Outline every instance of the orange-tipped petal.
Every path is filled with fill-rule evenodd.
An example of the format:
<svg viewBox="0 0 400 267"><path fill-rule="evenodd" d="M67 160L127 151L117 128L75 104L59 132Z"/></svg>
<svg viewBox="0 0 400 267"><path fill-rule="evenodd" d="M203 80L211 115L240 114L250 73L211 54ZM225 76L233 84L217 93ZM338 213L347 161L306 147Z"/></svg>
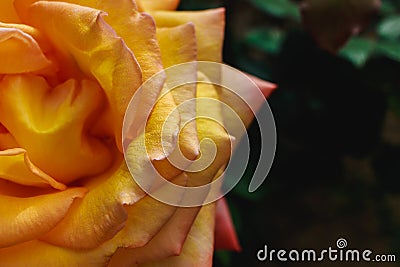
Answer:
<svg viewBox="0 0 400 267"><path fill-rule="evenodd" d="M276 85L262 80L250 75L242 73L239 71L224 67L222 75L222 83L227 87L219 91L219 95L222 102L231 109L224 109L224 121L226 125L230 130L230 134L234 136L237 141L234 146L236 146L243 135L246 134L246 129L252 122L254 117L266 102L265 96L270 94L276 87Z"/></svg>
<svg viewBox="0 0 400 267"><path fill-rule="evenodd" d="M145 264L139 266L144 267L156 266L159 267L169 266L180 267L212 267L212 262L214 247L214 237L213 233L215 225L214 223L215 213L215 203L213 203L202 207L192 226L183 246L181 253L177 256L173 256L163 261Z"/></svg>
<svg viewBox="0 0 400 267"><path fill-rule="evenodd" d="M156 11L150 12L154 17L157 27L172 27L191 22L195 25L197 45L198 49L198 55L197 59L200 61L205 61L222 62L222 49L224 36L225 16L225 12L224 8L219 8L217 9L213 9L202 11Z"/></svg>
<svg viewBox="0 0 400 267"><path fill-rule="evenodd" d="M188 186L198 186L208 184L215 176L220 169L226 164L229 159L231 150L231 137L228 135L223 126L223 120L220 102L218 102L218 93L216 88L212 85L204 83L199 83L197 90L197 97L196 114L200 117L196 119L198 136L200 140L204 140L201 145L201 153L198 157L195 162L190 165L191 170L185 173L189 176ZM146 148L146 141L143 135L133 140L128 146L126 152L126 158L134 177L139 181L141 185L147 187L152 186L153 180L155 176L152 164L149 160ZM169 179L180 173L163 173L163 169L159 169L164 178ZM150 119L149 123L156 130L162 126ZM206 78L203 74L199 74L200 81L208 82ZM189 201L184 205L190 205L189 202L194 203ZM195 201L197 201L197 197L203 197L197 195ZM161 112L166 110L164 109L158 111ZM145 136L151 139L152 136ZM201 204L203 200L199 199Z"/></svg>
<svg viewBox="0 0 400 267"><path fill-rule="evenodd" d="M115 164L115 166L102 175L98 177L88 179L88 181L83 183L86 187L90 189L84 199L72 206L68 213L62 221L41 239L54 245L76 249L93 249L115 236L124 226L128 215L123 205L134 204L146 195L135 183L124 163L121 164L121 158Z"/></svg>
<svg viewBox="0 0 400 267"><path fill-rule="evenodd" d="M215 238L215 245L216 249L224 249L229 250L240 251L241 249L234 227L230 214L228 205L227 204L225 198L222 198L217 201L216 214Z"/></svg>
<svg viewBox="0 0 400 267"><path fill-rule="evenodd" d="M25 24L7 23L0 22L0 28L10 28L19 30L32 37L37 43L43 53L46 54L52 49L50 44L47 39L46 36L37 29L31 26ZM55 61L50 63L55 64ZM52 70L55 71L55 69ZM55 67L54 65L53 68Z"/></svg>
<svg viewBox="0 0 400 267"><path fill-rule="evenodd" d="M137 3L140 9L140 10L144 11L159 10L174 10L178 7L180 0L137 0Z"/></svg>
<svg viewBox="0 0 400 267"><path fill-rule="evenodd" d="M166 72L166 80L162 94L167 93L159 99L152 113L146 128L146 139L147 151L152 159L157 159L154 163L156 167L167 180L179 174L182 171L176 168L165 158L172 153L179 154L181 151L186 159L193 159L198 155L199 147L195 122L191 121L196 115L196 107L194 102L181 105L184 102L195 98L196 90L196 84L187 84L176 89L172 88L181 81L195 81L198 73L194 64L192 68L186 68L178 73L168 70ZM196 43L193 24L188 23L184 25L172 28L163 28L158 30L157 35L161 50L161 54L164 66L169 67L173 65L196 60ZM164 140L164 150L161 146L161 131L163 131ZM137 125L133 120L130 132L134 132ZM176 135L179 132L179 148L176 142L178 139ZM163 124L168 117L168 121L163 126ZM166 138L165 137L169 138L168 143Z"/></svg>
<svg viewBox="0 0 400 267"><path fill-rule="evenodd" d="M107 95L114 94L117 99L111 99L112 109L114 119L109 121L116 123L116 132L117 144L121 150L120 129L123 114L118 114L121 110L125 110L127 103L141 82L146 80L163 69L160 52L156 37L156 28L152 17L148 14L138 12L137 7L134 2L130 0L110 1L80 0L68 0L67 2L89 7L104 11L108 14L104 19L116 32L123 39L126 44L134 54L139 64L140 68L133 68L126 64L131 58L124 55L118 56L119 59L125 59L125 61L117 64L122 66L118 71L106 70L106 74L113 73L113 79L116 83L110 92L109 88L105 88ZM142 97L138 110L149 110L151 106L156 100L165 80L159 79L146 89L146 93ZM15 0L15 5L19 16L29 22L29 10L32 4L39 1L35 0ZM139 82L129 86L123 86L124 80L121 74L121 69L130 72L129 78ZM55 32L64 32L60 37L56 34L52 34L54 41L61 40L65 34L63 25ZM108 60L113 59L119 50L115 49L110 49L116 53L109 55L105 55ZM60 42L62 47L70 42L70 35ZM134 124L143 124L143 118L139 115ZM87 43L85 41L100 38L84 37L85 42L78 41L81 43ZM40 19L44 16L39 15L38 22L42 21L47 26L50 24ZM56 25L65 24L57 21L61 18L56 15ZM64 10L71 10L78 13L76 8L70 9L71 5ZM72 34L75 39L79 38L80 34ZM132 90L127 94L123 94L124 90ZM91 16L83 16L90 20ZM104 118L110 119L108 115ZM49 17L47 14L43 17ZM65 63L63 68L66 68ZM115 119L115 116L120 118ZM101 80L100 83L104 85Z"/></svg>
<svg viewBox="0 0 400 267"><path fill-rule="evenodd" d="M172 95L170 92L166 92L156 103L152 111L145 129L145 142L147 153L151 160L161 160L168 156L176 146L175 140L177 139L177 134L179 133L180 115L176 107L176 105Z"/></svg>
<svg viewBox="0 0 400 267"><path fill-rule="evenodd" d="M0 65L0 74L13 74L37 71L49 67L51 63L42 52L38 44L34 38L28 34L16 28L5 28L0 26L0 57L2 61Z"/></svg>
<svg viewBox="0 0 400 267"><path fill-rule="evenodd" d="M0 2L0 20L1 22L12 23L19 23L20 21L13 4L14 0L3 0L1 1Z"/></svg>
<svg viewBox="0 0 400 267"><path fill-rule="evenodd" d="M159 48L156 38L156 28L152 17L148 14L139 12L135 2L131 0L108 1L86 0L66 0L66 2L105 11L107 14L104 19L116 32L124 41L134 54L140 66L140 68L143 74L143 82L163 69L162 66ZM36 0L15 0L16 5L20 16L27 17L28 9L31 4L38 1Z"/></svg>
<svg viewBox="0 0 400 267"><path fill-rule="evenodd" d="M20 146L28 151L31 161L42 170L58 181L66 183L85 176L94 175L102 172L111 164L112 156L110 149L103 141L90 135L90 129L95 115L99 110L103 102L102 92L96 83L85 79L79 84L74 80L69 80L55 88L51 89L43 77L28 75L12 76L5 76L0 83L0 121L10 132Z"/></svg>
<svg viewBox="0 0 400 267"><path fill-rule="evenodd" d="M0 178L16 183L23 185L41 187L52 187L56 189L63 190L67 187L63 184L58 182L38 168L31 162L27 154L26 150L19 148L14 148L0 151Z"/></svg>
<svg viewBox="0 0 400 267"><path fill-rule="evenodd" d="M134 92L140 85L142 81L141 72L140 68L135 58L124 42L108 24L103 20L101 11L90 8L72 4L56 2L39 1L30 6L29 11L29 21L35 26L46 33L50 40L60 53L66 57L71 55L81 71L87 75L95 77L106 94L114 120L113 130L119 148L121 148L121 135L123 118L128 104ZM46 16L46 20L42 19Z"/></svg>
<svg viewBox="0 0 400 267"><path fill-rule="evenodd" d="M199 150L199 142L197 136L196 123L192 119L196 117L196 108L195 101L189 101L195 99L196 91L196 83L186 84L189 81L195 81L197 77L197 72L196 65L195 64L179 70L177 74L173 69L166 69L166 81L164 90L170 90L169 93L173 98L177 110L180 116L179 129L179 137L175 141L179 141L179 146L175 144L173 148L175 155L182 155L186 159L193 160L198 156ZM182 63L195 61L197 56L194 26L191 22L183 25L171 28L162 28L158 29L157 36L160 46L163 65L167 68ZM167 159L163 159L160 156L154 164L165 178L172 177L180 173L180 171L173 167ZM175 88L176 84L184 84ZM164 112L169 110L163 108ZM174 164L179 164L176 160ZM171 135L175 134L171 131ZM150 124L152 123L150 117ZM159 124L155 121L156 125Z"/></svg>
<svg viewBox="0 0 400 267"><path fill-rule="evenodd" d="M174 213L176 209L176 207L165 204L156 200L150 196L146 196L138 202L133 205L127 206L126 209L128 213L128 219L125 226L111 241L121 247L127 247L134 248L144 246L161 229Z"/></svg>
<svg viewBox="0 0 400 267"><path fill-rule="evenodd" d="M143 76L141 81L145 81L149 78L163 69L162 66L160 52L156 38L156 28L152 17L145 13L140 13L134 1L130 0L108 1L86 0L68 0L68 2L90 7L104 11L108 14L104 19L116 32L124 41L134 54L140 66Z"/></svg>
<svg viewBox="0 0 400 267"><path fill-rule="evenodd" d="M105 266L109 260L114 250L107 247L99 247L93 250L83 250L85 251L73 250L59 247L40 241L35 240L9 247L0 249L0 267L21 266L37 267L50 266L58 266L62 267L79 266L92 267Z"/></svg>
<svg viewBox="0 0 400 267"><path fill-rule="evenodd" d="M191 165L190 168L201 170L196 172L188 172L190 186L198 186L210 183L217 174L220 169L228 162L230 157L232 144L231 145L232 139L226 131L224 127L224 120L217 88L213 84L208 84L209 80L204 74L199 72L198 76L197 93L197 98L196 113L198 117L196 120L199 139L201 143L201 152L198 158L199 160ZM211 140L211 142L201 142L203 140L207 140ZM199 167L203 166L207 168Z"/></svg>
<svg viewBox="0 0 400 267"><path fill-rule="evenodd" d="M200 210L200 207L194 207L190 208L178 208L173 216L155 236L144 246L132 249L130 248L119 248L112 258L109 266L136 266L139 264L145 264L146 262L161 261L169 257L180 255L181 253L190 230L195 219Z"/></svg>
<svg viewBox="0 0 400 267"><path fill-rule="evenodd" d="M171 217L175 216L178 207L169 205L161 202L155 199L152 196L148 195L133 205L125 206L128 213L128 219L125 227L109 242L119 247L132 248L138 248L147 244L155 235L159 235L161 230L171 223L169 223ZM187 183L187 175L182 174L171 181L184 187ZM177 200L182 199L183 195L181 193L180 196L176 196ZM156 190L165 190L162 186ZM183 220L187 221L187 218L180 218Z"/></svg>
<svg viewBox="0 0 400 267"><path fill-rule="evenodd" d="M193 23L189 22L188 23L174 27L165 27L157 29L157 37L159 44L161 52L162 62L165 68L166 68L182 63L194 61L197 59L197 45L196 40L195 27Z"/></svg>
<svg viewBox="0 0 400 267"><path fill-rule="evenodd" d="M105 11L108 14L104 18L107 23L116 31L117 35L121 37L129 48L133 53L139 65L142 76L140 81L145 81L155 74L163 70L160 52L156 36L156 27L153 18L148 14L139 12L135 3L131 0L109 1L83 0L68 0L68 2L86 6ZM135 115L131 114L133 125L143 125L145 121L146 117L141 116L146 110L150 110L153 104L156 100L164 84L165 78L161 77L161 79L152 80L152 83L147 86L144 94L142 94L141 99L136 108L139 112ZM16 0L19 12L23 14L28 12L25 11L31 2L36 0ZM105 116L110 122L110 116ZM132 95L137 88L136 86L132 92ZM132 77L136 75L136 73L131 73ZM127 108L123 104L121 108ZM130 100L129 96L125 100ZM120 145L119 139L117 144Z"/></svg>
<svg viewBox="0 0 400 267"><path fill-rule="evenodd" d="M199 142L197 136L196 124L195 121L190 122L190 120L196 117L196 108L195 101L189 102L185 102L195 99L196 95L196 83L184 84L188 81L195 81L197 78L197 69L195 63L189 67L178 69L178 74L171 69L166 71L167 75L166 83L170 88L178 84L183 84L174 89L169 88L171 93L178 108L181 118L180 126L179 145L184 156L188 159L193 159L198 155L199 147ZM157 36L160 47L163 64L165 68L188 62L196 61L197 57L197 48L194 25L190 23L170 28L159 28L157 31Z"/></svg>
<svg viewBox="0 0 400 267"><path fill-rule="evenodd" d="M278 86L275 84L261 79L255 76L248 74L247 74L252 81L256 84L266 98L268 98Z"/></svg>
<svg viewBox="0 0 400 267"><path fill-rule="evenodd" d="M164 239L156 241L166 245L168 253L158 247L154 241L154 246L146 250L146 246L137 250L119 249L111 259L110 266L117 266L164 267L170 266L179 267L211 267L212 265L214 234L213 236L214 226L215 204L209 204L201 208L183 243L178 246L172 242L176 239L174 235L175 231L179 233L179 228L173 226L171 229L177 229L169 233L165 231ZM180 208L177 212L197 214L199 208ZM159 260L160 256L164 257L170 254L168 258ZM135 250L142 253L135 254ZM154 258L150 255L158 255ZM188 222L180 222L185 224ZM141 260L147 260L144 262Z"/></svg>
<svg viewBox="0 0 400 267"><path fill-rule="evenodd" d="M72 188L67 190L55 193L27 198L22 198L0 195L0 215L0 247L4 247L31 240L39 237L54 227L65 215L69 209L75 198L82 198L87 190L84 188Z"/></svg>

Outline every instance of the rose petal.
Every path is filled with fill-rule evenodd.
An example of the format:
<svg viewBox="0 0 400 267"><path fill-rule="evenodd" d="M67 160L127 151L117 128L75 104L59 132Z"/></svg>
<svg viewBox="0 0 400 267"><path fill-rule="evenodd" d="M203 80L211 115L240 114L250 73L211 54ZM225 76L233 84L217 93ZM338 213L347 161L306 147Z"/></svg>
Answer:
<svg viewBox="0 0 400 267"><path fill-rule="evenodd" d="M199 207L195 207L191 208L179 208L172 217L156 235L146 245L132 249L132 248L119 248L112 258L109 266L135 266L138 264L145 263L151 261L158 261L173 256L179 255L182 251L183 246L188 234L197 215L200 209Z"/></svg>
<svg viewBox="0 0 400 267"><path fill-rule="evenodd" d="M277 85L273 83L266 81L263 80L255 76L248 74L247 74L251 80L255 83L262 92L265 97L268 98L277 87Z"/></svg>
<svg viewBox="0 0 400 267"><path fill-rule="evenodd" d="M0 131L0 150L5 150L19 147L19 146L12 134L8 132L8 131L0 122L0 128L3 127L4 127L5 131L3 132Z"/></svg>
<svg viewBox="0 0 400 267"><path fill-rule="evenodd" d="M33 38L37 43L40 49L42 54L46 56L46 60L50 63L44 68L42 68L31 73L38 75L41 75L45 77L49 80L57 81L61 80L56 76L63 72L65 68L69 68L62 63L63 68L60 71L59 63L51 45L46 36L37 29L31 26L24 24L8 23L4 23L0 22L0 28L11 28L20 30Z"/></svg>
<svg viewBox="0 0 400 267"><path fill-rule="evenodd" d="M0 250L0 266L4 267L15 266L28 266L32 267L53 266L67 267L74 266L96 267L101 266L105 266L113 252L112 249L105 247L99 247L93 250L84 250L82 251L63 248L51 245L40 241L34 240L32 241L1 249Z"/></svg>
<svg viewBox="0 0 400 267"><path fill-rule="evenodd" d="M197 72L196 65L194 64L187 67L178 69L178 73L174 72L173 69L167 70L167 78L166 83L172 94L181 116L181 123L180 127L183 132L180 137L180 144L184 154L188 159L197 156L199 144L197 138L192 138L197 136L196 123L185 124L196 116L196 108L195 104L190 104L182 105L185 101L195 99L196 95L196 84L184 84L173 90L176 84L184 83L188 81L195 81L197 77ZM166 68L183 63L196 61L197 57L197 49L194 26L191 22L177 27L167 28L159 28L157 31L157 38L160 46L163 65Z"/></svg>
<svg viewBox="0 0 400 267"><path fill-rule="evenodd" d="M133 204L140 200L145 194L135 183L124 163L121 164L121 158L115 164L115 166L99 177L87 179L89 180L83 183L85 187L90 189L84 199L72 206L69 212L61 222L41 239L55 245L76 249L93 249L111 238L124 227L127 217L127 213L123 205Z"/></svg>
<svg viewBox="0 0 400 267"><path fill-rule="evenodd" d="M138 12L136 6L131 0L115 1L99 1L91 0L89 6L106 11L108 15L105 19L123 39L134 54L139 64L142 75L142 82L146 81L155 74L163 70L161 59L160 51L156 37L156 28L153 18L148 14ZM159 79L152 79L151 83L146 87L138 105L135 110L142 111L145 115L147 110L150 110L154 102L156 101L166 79L159 74ZM148 119L144 116L141 116L142 112L137 112L140 114L131 114L133 125L143 125L145 119Z"/></svg>
<svg viewBox="0 0 400 267"><path fill-rule="evenodd" d="M161 58L156 36L156 27L153 18L148 14L139 12L133 8L127 9L122 6L120 2L114 1L104 1L107 2L107 7L102 9L109 13L109 19L106 18L110 24L123 39L127 45L133 52L140 66L143 76L142 81L145 81L153 75L162 70Z"/></svg>
<svg viewBox="0 0 400 267"><path fill-rule="evenodd" d="M197 93L197 100L196 113L198 117L196 120L199 140L201 141L201 152L197 161L190 166L190 170L202 170L187 172L190 186L198 186L208 184L215 177L218 172L228 161L230 157L232 144L232 139L226 131L224 127L224 121L217 88L213 85L208 83L209 81L205 75L199 72L198 76ZM207 139L213 142L202 142L202 140L207 140ZM202 166L207 168L200 167Z"/></svg>
<svg viewBox="0 0 400 267"><path fill-rule="evenodd" d="M116 32L124 41L134 54L140 66L140 68L143 74L143 82L162 69L161 59L156 38L156 29L152 17L145 13L139 13L134 1L130 0L108 1L86 0L70 0L61 2L67 2L89 7L104 11L108 14L104 19ZM21 2L28 0L16 0Z"/></svg>
<svg viewBox="0 0 400 267"><path fill-rule="evenodd" d="M244 74L236 70L232 70L225 67L222 70L222 83L227 89L223 89L219 91L219 96L224 105L230 106L230 109L224 109L223 112L224 122L228 129L230 129L230 134L234 136L237 141L234 146L236 146L243 135L246 134L246 128L248 128L252 122L255 115L266 102L265 96L270 94L276 87L276 85L262 80L248 74Z"/></svg>
<svg viewBox="0 0 400 267"><path fill-rule="evenodd" d="M219 8L217 9L213 9L202 11L153 11L149 13L155 18L157 27L173 27L190 22L194 23L196 31L196 36L198 52L198 57L196 58L200 61L205 61L222 62L222 49L224 36L225 16L225 8Z"/></svg>
<svg viewBox="0 0 400 267"><path fill-rule="evenodd" d="M195 117L195 104L180 105L185 101L195 98L196 89L194 84L182 86L175 90L171 89L182 80L191 81L196 79L196 70L195 66L191 69L187 68L181 71L177 74L167 69L167 79L164 85L164 92L170 91L161 98L153 111L147 127L146 141L148 144L153 143L148 150L151 159L158 159L156 164L157 168L165 174L169 173L172 177L179 174L171 164L167 161L162 159L166 157L166 151L168 155L173 149L177 148L174 139L169 140L170 148L166 148L162 149L160 145L161 137L161 129L156 129L161 127L170 113L172 116L166 126L165 130L170 129L170 131L163 134L167 137L175 137L178 132L178 128L169 128L173 125L172 118L178 119L176 112L176 107L180 117L180 122L177 123L181 129L179 140L180 148L185 156L190 159L194 159L198 153L198 143L195 123L185 123ZM161 29L157 36L160 43L163 63L166 67L185 62L196 60L196 46L193 25L189 24L169 29ZM136 121L145 121L146 109L140 107L136 107L127 113L126 125L127 129L128 139L133 139L136 133L140 132L140 124ZM145 83L141 93L141 97L147 93L147 88L154 87L152 82L151 84ZM158 75L150 81L157 80L155 84L164 83L164 76ZM170 52L172 46L173 48L174 53ZM140 116L145 117L139 120ZM162 104L164 107L160 108ZM167 103L169 103L166 109Z"/></svg>
<svg viewBox="0 0 400 267"><path fill-rule="evenodd" d="M188 81L195 81L197 78L197 72L196 65L194 64L188 67L178 69L179 73L175 73L172 69L167 70L167 78L166 82L170 89L175 102L178 108L181 117L179 141L180 148L184 156L188 159L193 159L198 155L199 149L199 142L197 137L197 133L195 120L190 121L196 117L196 108L195 101L187 102L186 101L194 100L196 96L196 83L184 84ZM157 32L157 36L160 46L163 64L166 68L183 63L196 61L197 57L197 47L194 26L191 22L177 27L167 28L159 28ZM173 90L175 84L181 85Z"/></svg>
<svg viewBox="0 0 400 267"><path fill-rule="evenodd" d="M239 251L241 250L237 236L234 227L230 214L228 205L227 204L225 198L222 198L217 201L216 208L216 214L215 243L216 249L223 249L230 250Z"/></svg>
<svg viewBox="0 0 400 267"><path fill-rule="evenodd" d="M145 11L156 10L175 10L178 6L180 1L178 0L136 0L138 5L140 9Z"/></svg>
<svg viewBox="0 0 400 267"><path fill-rule="evenodd" d="M212 142L206 141L202 143L202 153L194 163L190 167L191 170L186 173L190 178L188 182L189 186L196 186L208 184L229 159L231 146L231 137L228 135L223 127L223 121L220 103L218 101L218 94L216 88L212 85L204 83L199 83L197 91L197 97L201 97L203 101L198 100L197 108L197 114L202 117L197 119L197 128L199 139L212 140ZM153 167L147 156L149 152L145 150L147 140L141 135L128 145L126 152L126 157L133 176L141 181L141 185L150 189L153 185L156 175ZM176 174L175 172L165 173L165 169L158 169L164 178L170 179L183 171L178 169ZM162 126L150 119L149 123L153 125L155 131ZM204 75L199 75L200 81L206 81ZM161 122L166 119L163 114ZM160 114L166 110L163 108ZM212 118L207 120L203 117ZM156 141L153 142L157 145Z"/></svg>
<svg viewBox="0 0 400 267"><path fill-rule="evenodd" d="M14 23L19 23L20 20L14 8L13 2L15 1L13 0L3 0L1 1L0 2L0 20L1 22Z"/></svg>
<svg viewBox="0 0 400 267"><path fill-rule="evenodd" d="M156 28L152 17L145 13L140 13L134 1L129 0L109 1L83 0L67 0L62 2L66 2L88 7L104 11L109 15L105 17L105 21L115 30L117 34L123 38L129 48L133 51L143 73L143 82L163 69L162 67L159 49L156 39ZM28 12L29 6L38 1L36 0L15 0L15 5L19 15L27 20L28 20ZM156 97L158 93L157 91L155 97Z"/></svg>
<svg viewBox="0 0 400 267"><path fill-rule="evenodd" d="M155 266L160 267L164 266L185 267L200 267L211 266L212 262L213 248L213 238L215 209L214 204L210 204L201 208L199 213L199 208L181 208L176 211L182 214L191 214L192 216L198 214L193 224L191 220L179 220L181 216L177 216L169 222L168 226L163 228L159 234L144 247L135 249L118 249L111 259L109 266ZM181 232L182 225L186 231Z"/></svg>
<svg viewBox="0 0 400 267"><path fill-rule="evenodd" d="M197 48L195 31L195 27L193 23L190 22L185 24L174 27L165 28L157 28L157 39L160 47L163 66L166 68L182 63L194 61L197 59Z"/></svg>
<svg viewBox="0 0 400 267"><path fill-rule="evenodd" d="M105 142L90 135L89 130L95 115L101 107L103 100L102 93L97 84L88 80L83 80L80 85L74 80L69 80L55 88L51 89L42 77L30 75L20 75L16 76L6 76L0 83L0 121L10 132L14 137L19 145L28 151L31 161L38 167L58 181L66 183L81 177L100 173L110 166L112 159L111 152Z"/></svg>
<svg viewBox="0 0 400 267"><path fill-rule="evenodd" d="M71 55L81 71L90 76L94 76L104 90L108 100L114 120L114 131L117 144L121 149L121 135L123 118L128 104L134 92L140 85L142 80L140 67L137 63L135 58L124 42L103 19L101 11L68 3L50 2L40 1L33 4L29 9L29 21L35 26L45 32L51 41L61 54L67 55ZM46 16L46 20L42 19Z"/></svg>
<svg viewBox="0 0 400 267"><path fill-rule="evenodd" d="M158 235L161 229L168 225L171 217L175 216L178 207L165 204L155 199L152 196L148 195L133 205L125 206L128 213L128 219L125 226L110 242L119 247L124 247L135 248L145 246L156 234ZM183 174L172 180L173 183L183 186L187 185L187 175ZM157 190L165 190L162 187ZM182 195L177 198L181 198L184 196Z"/></svg>
<svg viewBox="0 0 400 267"><path fill-rule="evenodd" d="M4 179L0 179L0 195L4 195L17 197L24 198L37 196L45 194L55 193L59 191L58 190L48 187L47 188L43 187L38 187L26 186L15 183L9 181Z"/></svg>
<svg viewBox="0 0 400 267"><path fill-rule="evenodd" d="M106 22L114 29L119 36L121 36L126 44L133 52L140 66L142 73L142 81L148 80L149 78L163 69L160 52L156 37L156 28L152 17L148 14L138 12L137 7L134 2L129 0L111 1L79 0L69 0L68 2L74 3L98 9L107 12L108 16L105 17ZM142 95L136 110L144 111L137 114L131 114L133 125L143 125L146 116L141 116L142 113L146 114L145 110L150 110L153 104L156 100L163 86L165 77L160 79L154 79L146 88L145 93ZM26 9L33 0L16 0L16 5L21 14L27 13ZM113 122L108 115L104 120ZM119 141L116 143L119 145Z"/></svg>
<svg viewBox="0 0 400 267"><path fill-rule="evenodd" d="M50 54L52 49L50 44L45 35L43 34L37 29L31 26L24 24L8 23L4 23L0 22L0 28L10 28L19 30L25 33L30 36L36 41L39 46L42 53L46 55L47 59L50 60L51 54ZM51 65L48 67L51 71L51 75L58 71L58 67L54 61L50 61ZM44 70L43 69L39 71L35 71L35 74L39 72L43 72Z"/></svg>
<svg viewBox="0 0 400 267"><path fill-rule="evenodd" d="M0 178L14 182L23 185L41 187L51 187L61 190L65 190L66 186L63 184L58 182L38 168L31 162L27 154L26 150L19 148L14 148L16 149L11 149L0 151Z"/></svg>
<svg viewBox="0 0 400 267"><path fill-rule="evenodd" d="M5 74L10 74L30 72L37 71L49 67L51 63L42 52L37 42L31 36L16 28L5 28L0 26L0 57L2 60L2 64L0 64L0 73Z"/></svg>
<svg viewBox="0 0 400 267"><path fill-rule="evenodd" d="M144 114L147 113L142 109L137 108L128 110L127 117L127 133L130 137L125 140L127 147L128 158L131 162L130 165L134 174L142 177L150 175L148 172L152 167L148 159L154 160L154 165L160 173L165 179L170 179L180 174L182 169L174 167L166 158L176 151L180 149L185 156L190 159L194 159L198 154L198 145L196 129L194 123L185 124L188 120L195 116L195 107L194 103L188 105L184 108L177 107L178 104L194 97L195 92L195 88L192 84L179 89L178 92L169 91L176 78L174 75L169 75L159 98L152 110L145 129L145 136L138 136L130 145L129 143L138 131L138 125L133 118L132 111ZM181 74L193 81L196 76L196 68L192 68ZM143 154L148 155L148 158L141 158ZM192 53L192 59L196 56ZM144 94L146 90L139 93ZM181 126L183 131L179 132ZM179 135L179 146L177 144ZM146 82L145 87L149 86ZM160 76L155 77L157 80Z"/></svg>
<svg viewBox="0 0 400 267"><path fill-rule="evenodd" d="M177 256L173 256L167 259L157 262L145 264L139 266L154 266L161 267L165 266L184 267L201 267L212 266L212 261L214 246L213 247L214 237L213 233L215 225L214 226L215 210L215 204L210 204L202 207L192 226L183 246L181 253Z"/></svg>
<svg viewBox="0 0 400 267"><path fill-rule="evenodd" d="M132 248L144 246L165 224L175 212L176 207L165 204L156 200L150 196L146 196L138 202L125 208L128 213L128 219L125 226L111 241L121 247L128 247Z"/></svg>
<svg viewBox="0 0 400 267"><path fill-rule="evenodd" d="M179 131L179 147L174 145L175 155L170 155L170 159L174 157L174 166L181 165L183 170L184 164L179 163L179 157L183 156L187 160L193 160L198 156L199 150L199 142L197 136L196 124L194 119L196 116L196 108L195 101L185 102L195 99L196 91L196 83L184 84L188 81L195 81L197 77L196 64L179 70L177 74L173 69L166 69L167 78L165 86L172 96L180 115ZM163 64L167 68L171 66L187 62L195 61L197 56L196 49L196 44L193 24L189 23L183 25L171 28L160 28L157 33L157 36L160 46ZM168 176L174 176L180 173L179 169L171 165L170 160L164 160L160 157L154 164L164 177L168 179ZM181 85L176 88L176 84Z"/></svg>
<svg viewBox="0 0 400 267"><path fill-rule="evenodd" d="M177 209L174 215L168 222L160 231L145 247L139 248L136 250L137 258L141 258L143 262L159 260L172 256L180 255L186 239L191 228L200 210L200 207L191 207L189 208L181 208Z"/></svg>
<svg viewBox="0 0 400 267"><path fill-rule="evenodd" d="M151 160L156 159L160 160L168 156L176 146L177 134L179 133L180 115L176 107L173 96L170 92L167 92L162 95L155 105L146 125L145 132L145 142L147 154Z"/></svg>
<svg viewBox="0 0 400 267"><path fill-rule="evenodd" d="M0 247L4 247L31 240L39 237L54 227L65 215L69 209L75 198L82 198L87 190L84 188L72 188L67 190L56 193L27 198L22 198L0 195L0 215Z"/></svg>

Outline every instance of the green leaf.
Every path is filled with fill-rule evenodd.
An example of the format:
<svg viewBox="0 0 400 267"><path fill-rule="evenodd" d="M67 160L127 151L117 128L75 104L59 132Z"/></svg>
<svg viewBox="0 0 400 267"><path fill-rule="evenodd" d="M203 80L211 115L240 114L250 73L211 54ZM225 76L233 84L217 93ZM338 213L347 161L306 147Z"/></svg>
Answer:
<svg viewBox="0 0 400 267"><path fill-rule="evenodd" d="M285 36L281 30L275 29L269 29L259 28L251 31L247 33L244 39L245 43L251 46L267 53L275 54L279 53L282 44Z"/></svg>
<svg viewBox="0 0 400 267"><path fill-rule="evenodd" d="M355 66L360 67L364 66L364 65L373 52L375 47L375 42L372 40L360 37L354 37L349 40L349 42L340 50L339 54L344 57L351 61Z"/></svg>
<svg viewBox="0 0 400 267"><path fill-rule="evenodd" d="M300 14L297 5L289 0L250 0L250 1L254 6L263 11L269 14L279 18L291 18L297 20L301 19L300 18Z"/></svg>
<svg viewBox="0 0 400 267"><path fill-rule="evenodd" d="M329 51L335 52L346 43L347 40L353 35L359 33L368 22L372 14L376 14L380 7L381 1L379 0L303 0L301 7L303 23L306 29L313 35L320 47Z"/></svg>
<svg viewBox="0 0 400 267"><path fill-rule="evenodd" d="M380 36L385 38L392 39L396 39L400 37L400 15L395 15L387 17L378 25L377 30Z"/></svg>
<svg viewBox="0 0 400 267"><path fill-rule="evenodd" d="M378 42L377 43L377 52L382 54L394 60L399 61L400 61L400 43L399 41L391 40L382 40Z"/></svg>

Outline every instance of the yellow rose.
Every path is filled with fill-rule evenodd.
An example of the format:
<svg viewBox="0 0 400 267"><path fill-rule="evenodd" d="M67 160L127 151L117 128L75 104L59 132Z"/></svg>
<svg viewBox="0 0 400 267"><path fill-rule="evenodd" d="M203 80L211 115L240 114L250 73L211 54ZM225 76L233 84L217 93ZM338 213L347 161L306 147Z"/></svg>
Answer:
<svg viewBox="0 0 400 267"><path fill-rule="evenodd" d="M1 0L0 5L0 255L0 266L211 266L214 247L214 228L218 228L216 246L223 248L239 249L226 205L224 200L201 207L181 208L161 203L145 193L134 181L123 159L122 126L128 103L139 87L152 76L167 67L196 60L220 62L224 27L224 9L190 12L171 11L179 4L177 0L142 1L124 0L69 0L61 1ZM167 94L154 106L146 127L147 152L132 160L139 164L141 159L150 158L159 172L174 183L196 181L192 184L211 182L229 159L222 151L230 149L230 138L223 129L200 120L181 129L179 145L186 158L193 160L199 156L199 140L204 137L215 138L219 151L214 165L192 177L166 162L162 151L159 124L166 120L170 111L188 98L196 98L200 92L209 97L219 98L218 90L211 85L182 95ZM154 104L162 89L163 80L149 87L142 97L138 111ZM266 95L274 86L259 80L255 80ZM187 113L195 110L180 111L176 124Z"/></svg>

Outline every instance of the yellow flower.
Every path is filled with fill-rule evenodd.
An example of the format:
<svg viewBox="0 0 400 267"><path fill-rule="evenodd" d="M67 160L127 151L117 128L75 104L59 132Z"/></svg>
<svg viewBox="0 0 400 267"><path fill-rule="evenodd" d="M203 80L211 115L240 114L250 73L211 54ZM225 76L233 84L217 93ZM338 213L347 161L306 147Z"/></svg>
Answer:
<svg viewBox="0 0 400 267"><path fill-rule="evenodd" d="M218 209L217 224L227 226L219 228L217 245L228 248L239 248L224 201L200 207L180 208L162 203L147 195L133 180L123 159L122 130L124 115L130 100L138 88L153 75L167 67L186 62L199 60L221 62L224 25L224 9L189 12L172 11L178 4L177 0L142 1L124 0L69 0L61 1L1 0L0 6L0 142L0 266L131 266L210 266L214 247L215 214ZM224 153L219 153L215 164L193 177L170 165L163 156L158 125L165 121L169 112L186 99L197 96L196 89L186 95L167 94L154 108L146 126L149 153L134 159L140 164L141 157L151 159L158 171L174 182L191 179L195 183L209 183L229 159ZM230 137L221 129L204 121L198 121L181 130L180 145L185 156L191 160L199 156L199 139L206 137L214 138L220 151L230 150ZM143 96L138 110L154 104L162 87L161 83L150 86ZM218 90L210 85L200 90L202 94L218 98ZM272 88L270 84L256 81L267 93Z"/></svg>

